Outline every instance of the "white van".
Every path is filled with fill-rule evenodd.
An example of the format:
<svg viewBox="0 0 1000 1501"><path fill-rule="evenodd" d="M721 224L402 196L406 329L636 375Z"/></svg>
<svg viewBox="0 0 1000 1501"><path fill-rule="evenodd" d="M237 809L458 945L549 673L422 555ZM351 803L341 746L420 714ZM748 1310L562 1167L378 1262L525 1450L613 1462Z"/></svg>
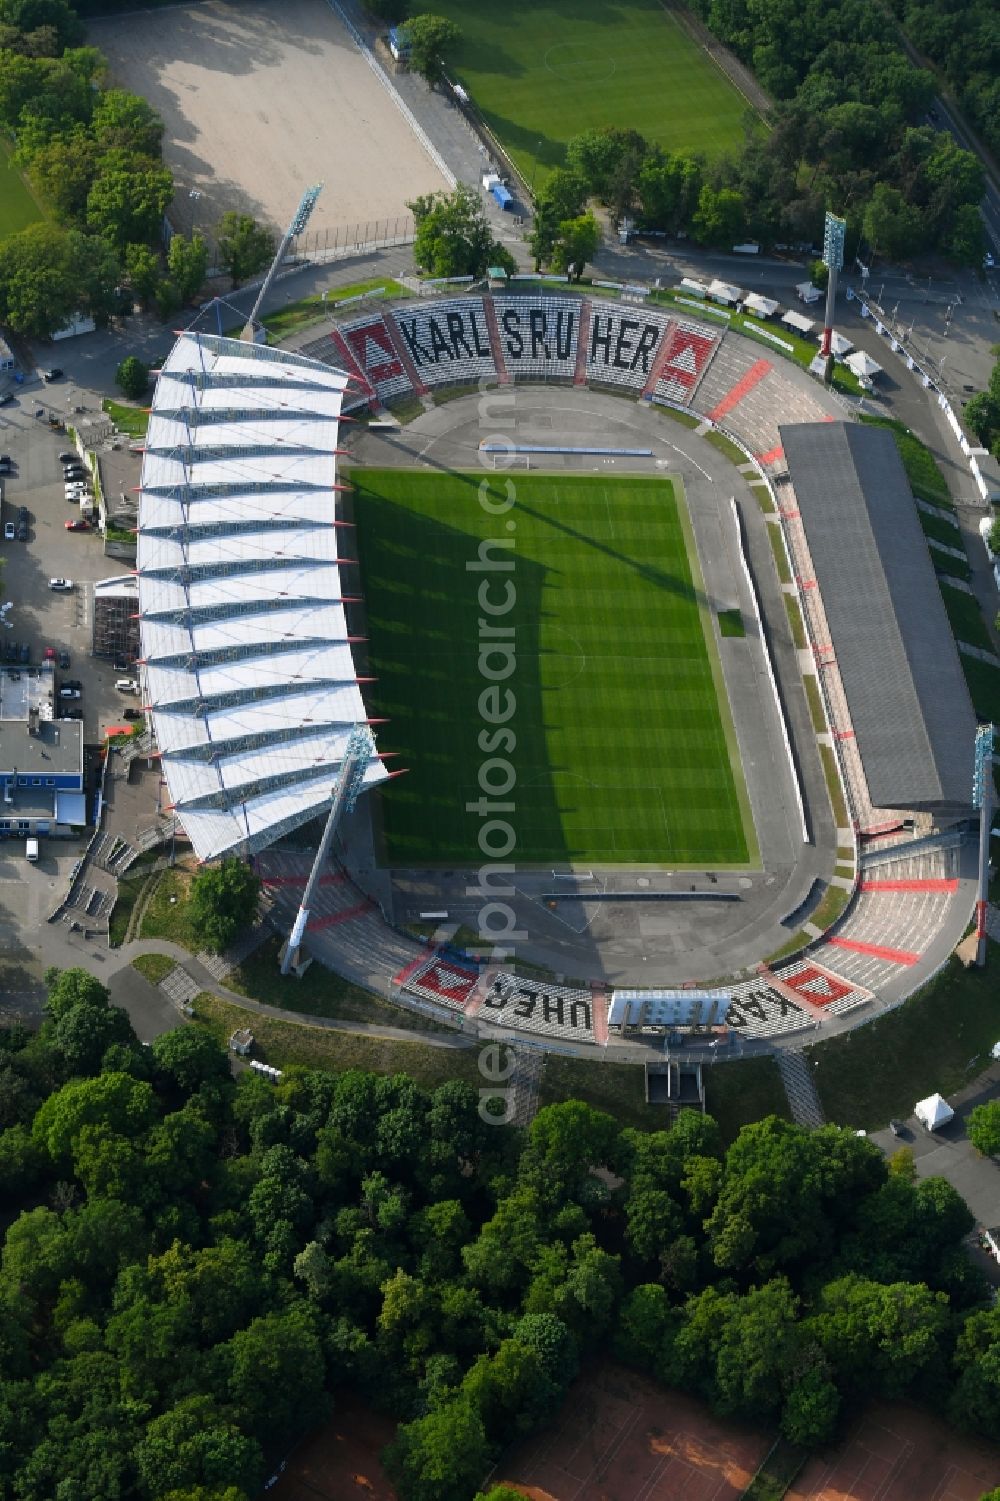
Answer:
<svg viewBox="0 0 1000 1501"><path fill-rule="evenodd" d="M37 838L26 838L25 857L29 862L36 863L39 858L39 844Z"/></svg>
<svg viewBox="0 0 1000 1501"><path fill-rule="evenodd" d="M991 563L995 561L995 555L990 544L990 540L994 524L994 519L992 516L982 517L979 523L979 530L990 561Z"/></svg>

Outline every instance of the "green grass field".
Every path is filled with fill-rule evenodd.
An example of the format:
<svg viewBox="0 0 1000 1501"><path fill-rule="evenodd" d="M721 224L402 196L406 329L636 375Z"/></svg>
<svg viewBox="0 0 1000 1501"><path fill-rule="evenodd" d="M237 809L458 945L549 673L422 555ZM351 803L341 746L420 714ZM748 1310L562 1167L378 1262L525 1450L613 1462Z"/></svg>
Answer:
<svg viewBox="0 0 1000 1501"><path fill-rule="evenodd" d="M739 142L748 104L658 0L622 0L611 6L603 0L516 0L500 5L487 0L428 0L420 7L451 18L461 28L463 39L454 70L481 113L513 158L529 186L540 186L551 169L562 164L567 140L586 129L611 125L633 128L668 150L700 151L711 157Z"/></svg>
<svg viewBox="0 0 1000 1501"><path fill-rule="evenodd" d="M469 473L360 469L353 471L358 544L374 683L370 711L391 721L378 731L379 748L400 753L390 764L410 769L381 796L385 860L390 865L467 864L481 860L477 840L483 815L465 808L483 795L477 778L490 758L509 758L517 774L514 790L504 794L502 769L492 773L518 840L510 858L520 864L565 862L718 866L756 864L758 853L711 621L701 602L701 583L686 507L675 481L516 474L516 502L506 516L490 515L476 497L481 483L502 500L504 481ZM517 705L503 729L485 723L479 697L491 687L480 662L480 622L514 630L515 669L497 688L496 716L509 707L500 690L509 686ZM470 572L489 538L488 560L514 562L511 571ZM508 607L501 620L483 615L491 603ZM485 667L500 674L508 662L494 655ZM477 599L482 581L488 581L485 608ZM492 545L497 538L517 544L508 550Z"/></svg>
<svg viewBox="0 0 1000 1501"><path fill-rule="evenodd" d="M0 240L16 233L45 216L35 200L21 175L10 160L11 150L10 143L0 137Z"/></svg>

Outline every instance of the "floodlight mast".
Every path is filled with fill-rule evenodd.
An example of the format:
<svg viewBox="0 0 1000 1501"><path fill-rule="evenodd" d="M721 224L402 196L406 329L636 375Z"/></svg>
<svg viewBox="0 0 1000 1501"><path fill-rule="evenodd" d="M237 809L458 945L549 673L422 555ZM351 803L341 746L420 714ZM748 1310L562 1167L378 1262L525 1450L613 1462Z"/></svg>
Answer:
<svg viewBox="0 0 1000 1501"><path fill-rule="evenodd" d="M284 234L241 335L241 339L246 342L253 342L257 316L283 261L290 242L304 231L323 187L323 182L307 188L303 194L295 214Z"/></svg>
<svg viewBox="0 0 1000 1501"><path fill-rule="evenodd" d="M993 767L994 725L988 724L979 727L976 734L973 782L973 802L980 810L979 863L976 911L977 967L985 967L988 946L986 925L989 889L989 868L993 803Z"/></svg>
<svg viewBox="0 0 1000 1501"><path fill-rule="evenodd" d="M846 220L827 212L825 219L823 261L828 270L828 276L824 328L820 352L822 357L829 358L832 352L832 343L834 312L838 273L843 266Z"/></svg>
<svg viewBox="0 0 1000 1501"><path fill-rule="evenodd" d="M315 891L332 842L343 813L352 810L362 789L365 771L369 762L376 753L374 739L368 726L355 725L350 735L341 768L340 776L333 790L331 806L325 827L294 923L282 956L281 974L286 976L297 963L300 946L306 930Z"/></svg>

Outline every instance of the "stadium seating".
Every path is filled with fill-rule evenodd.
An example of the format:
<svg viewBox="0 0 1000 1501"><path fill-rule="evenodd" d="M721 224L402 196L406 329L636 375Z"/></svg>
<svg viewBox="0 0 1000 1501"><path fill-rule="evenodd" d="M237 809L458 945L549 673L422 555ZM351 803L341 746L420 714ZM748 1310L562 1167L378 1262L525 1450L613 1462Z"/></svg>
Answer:
<svg viewBox="0 0 1000 1501"><path fill-rule="evenodd" d="M815 1026L814 1018L788 998L773 990L762 977L727 988L733 999L728 1014L728 1024L747 1038L768 1038L790 1034Z"/></svg>
<svg viewBox="0 0 1000 1501"><path fill-rule="evenodd" d="M508 372L513 378L522 380L573 379L576 366L582 300L557 295L495 297L495 304L502 355Z"/></svg>
<svg viewBox="0 0 1000 1501"><path fill-rule="evenodd" d="M400 347L411 362L420 381L429 387L477 380L484 377L496 379L497 372L489 337L487 320L481 297L464 297L411 305L390 314L400 337Z"/></svg>
<svg viewBox="0 0 1000 1501"><path fill-rule="evenodd" d="M406 976L402 986L405 991L444 1006L463 1012L468 1005L479 981L479 970L475 967L462 965L451 959L445 960L433 953L425 963Z"/></svg>
<svg viewBox="0 0 1000 1501"><path fill-rule="evenodd" d="M572 988L543 981L528 980L507 972L500 972L493 980L485 994L478 1017L496 1025L578 1042L594 1042L593 999L591 990Z"/></svg>
<svg viewBox="0 0 1000 1501"><path fill-rule="evenodd" d="M687 320L681 320L673 325L662 347L658 367L658 374L652 394L654 400L665 400L684 405L690 404L720 345L721 332L714 328Z"/></svg>
<svg viewBox="0 0 1000 1501"><path fill-rule="evenodd" d="M638 395L643 391L653 371L662 340L673 323L669 316L651 309L594 300L591 305L591 322L587 353L587 380L592 383L631 390Z"/></svg>

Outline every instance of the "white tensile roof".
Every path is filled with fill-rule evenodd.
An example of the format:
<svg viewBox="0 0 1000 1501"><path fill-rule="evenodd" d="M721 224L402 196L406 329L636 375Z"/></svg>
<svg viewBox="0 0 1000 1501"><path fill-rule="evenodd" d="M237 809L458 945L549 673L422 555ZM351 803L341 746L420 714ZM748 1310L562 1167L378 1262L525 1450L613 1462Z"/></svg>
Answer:
<svg viewBox="0 0 1000 1501"><path fill-rule="evenodd" d="M336 453L346 375L299 355L206 334L181 334L157 379L143 460L137 561L142 671L169 798L200 859L260 850L327 807L354 726L367 720L348 633L339 557L354 551L340 516ZM375 754L364 771L365 788L389 775Z"/></svg>

